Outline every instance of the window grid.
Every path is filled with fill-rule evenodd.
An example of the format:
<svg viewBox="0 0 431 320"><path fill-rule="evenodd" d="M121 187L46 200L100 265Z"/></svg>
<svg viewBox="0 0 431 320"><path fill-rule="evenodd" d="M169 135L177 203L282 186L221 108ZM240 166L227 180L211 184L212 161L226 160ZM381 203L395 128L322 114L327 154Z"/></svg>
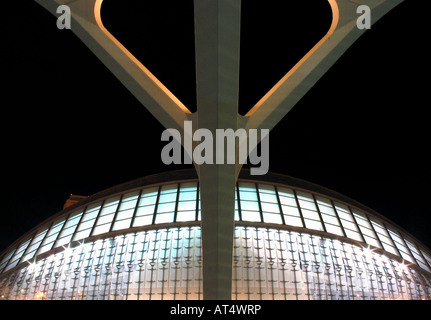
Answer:
<svg viewBox="0 0 431 320"><path fill-rule="evenodd" d="M0 293L10 299L113 300L175 299L202 299L201 239L199 226L146 231L113 237L81 245L68 251L59 252L51 259L47 258L27 266L15 276L10 275L0 283ZM370 251L369 256L364 256L364 248L331 239L284 230L250 227L235 227L234 258L235 269L232 281L232 299L305 300L370 300L393 299L431 299L430 282L409 268L403 268L400 263Z"/></svg>
<svg viewBox="0 0 431 320"><path fill-rule="evenodd" d="M9 252L5 252L0 264L0 272L4 272L23 262L62 245L96 235L142 225L200 220L199 184L195 181L191 183L181 183L141 189L105 199L100 202L87 205L83 210L77 210L53 222L43 231L43 227L36 231L31 238L24 241ZM295 225L293 218L297 218L300 226L340 235L367 243L375 247L379 247L408 261L412 262L429 271L431 260L429 252L419 248L415 242L406 240L403 234L387 227L385 223L376 218L345 205L311 193L260 183L238 182L236 189L237 221L254 221L268 223ZM134 223L144 216L150 218L146 223ZM145 208L152 211L141 214L140 209ZM155 198L154 202L144 202L145 198L150 199ZM166 219L158 221L157 217L166 217Z"/></svg>
<svg viewBox="0 0 431 320"><path fill-rule="evenodd" d="M138 196L134 210L129 227L133 227L136 217L137 211L139 207L139 203L140 203L143 192L144 189L140 189L139 192Z"/></svg>
<svg viewBox="0 0 431 320"><path fill-rule="evenodd" d="M52 249L55 242L66 220L62 217L60 220L54 221L42 242L35 255L36 256L40 254L48 251Z"/></svg>
<svg viewBox="0 0 431 320"><path fill-rule="evenodd" d="M66 222L64 223L62 228L57 238L53 247L55 248L65 244L69 243L73 236L80 221L81 221L84 211L85 213L85 208L83 211L79 210L71 213L67 216Z"/></svg>

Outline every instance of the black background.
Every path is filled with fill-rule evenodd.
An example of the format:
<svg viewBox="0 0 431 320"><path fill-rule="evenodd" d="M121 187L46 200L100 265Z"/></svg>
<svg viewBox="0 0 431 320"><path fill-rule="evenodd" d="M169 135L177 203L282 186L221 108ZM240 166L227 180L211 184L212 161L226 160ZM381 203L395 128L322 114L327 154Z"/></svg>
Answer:
<svg viewBox="0 0 431 320"><path fill-rule="evenodd" d="M0 250L4 249L25 232L60 210L70 194L90 195L101 190L145 175L180 168L184 166L164 166L159 157L164 144L160 140L163 128L71 31L56 29L56 18L33 1L10 1L2 12L1 70L2 74L1 153ZM430 200L431 182L429 143L430 136L428 111L429 61L426 46L429 37L426 13L417 1L408 0L398 6L369 29L318 82L270 134L270 171L286 174L313 182L342 193L372 208L401 226L430 247L431 239L429 230L431 218ZM265 1L243 0L241 59L240 111L243 115L325 33L330 24L329 7L324 0L304 1L294 6L288 1ZM104 25L192 110L196 109L194 81L193 8L191 0L155 1L105 0L101 10Z"/></svg>

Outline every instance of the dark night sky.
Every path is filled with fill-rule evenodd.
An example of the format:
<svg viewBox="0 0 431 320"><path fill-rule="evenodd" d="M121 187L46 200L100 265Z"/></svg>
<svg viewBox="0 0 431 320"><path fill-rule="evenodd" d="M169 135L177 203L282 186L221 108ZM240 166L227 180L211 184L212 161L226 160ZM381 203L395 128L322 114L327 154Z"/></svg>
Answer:
<svg viewBox="0 0 431 320"><path fill-rule="evenodd" d="M70 194L90 195L104 189L135 178L181 167L175 166L166 167L160 160L162 127L80 41L70 30L57 30L56 18L32 1L12 1L9 10L3 10L1 51L2 91L1 143L2 165L2 187L0 207L0 250L4 249L18 237L59 210ZM342 193L374 209L401 226L431 248L430 221L431 163L429 149L428 87L426 77L429 59L424 40L428 39L426 11L417 8L415 1L407 0L369 29L307 94L270 134L270 171L286 174L313 182ZM322 36L329 24L327 7L325 0L305 1L295 9L285 1L265 1L265 8L259 1L243 0L243 23L241 53L240 111L244 113ZM102 17L106 27L191 109L195 109L192 0L178 0L166 5L159 2L104 0ZM119 1L126 4L123 8L116 6Z"/></svg>

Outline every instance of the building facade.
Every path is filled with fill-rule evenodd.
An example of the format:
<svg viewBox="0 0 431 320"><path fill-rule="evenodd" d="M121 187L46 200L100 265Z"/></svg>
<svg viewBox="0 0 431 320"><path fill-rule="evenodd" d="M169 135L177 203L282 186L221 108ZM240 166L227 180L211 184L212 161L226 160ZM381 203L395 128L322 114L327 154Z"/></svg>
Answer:
<svg viewBox="0 0 431 320"><path fill-rule="evenodd" d="M101 300L197 299L203 299L202 274L201 218L198 178L193 170L181 170L142 178L103 191L69 206L18 239L0 255L0 299ZM422 300L431 298L431 252L415 238L378 213L338 193L304 181L281 175L249 176L243 170L236 187L232 282L232 300L258 299L293 300L363 300L406 299Z"/></svg>

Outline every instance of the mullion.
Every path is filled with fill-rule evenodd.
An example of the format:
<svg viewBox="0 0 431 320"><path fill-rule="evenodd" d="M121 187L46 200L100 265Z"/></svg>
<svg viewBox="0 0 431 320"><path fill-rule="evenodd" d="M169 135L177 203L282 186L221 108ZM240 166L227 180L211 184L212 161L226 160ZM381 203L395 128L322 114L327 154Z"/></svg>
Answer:
<svg viewBox="0 0 431 320"><path fill-rule="evenodd" d="M180 192L180 188L181 184L179 182L177 186L176 203L175 201L174 215L173 222L175 223L177 219L178 209L179 200Z"/></svg>
<svg viewBox="0 0 431 320"><path fill-rule="evenodd" d="M139 192L139 195L138 195L136 204L134 210L131 220L131 222L129 226L129 228L132 228L134 224L134 220L135 222L137 212L142 195L143 191L143 189L142 188Z"/></svg>
<svg viewBox="0 0 431 320"><path fill-rule="evenodd" d="M367 241L366 241L364 236L360 228L360 226L357 221L350 206L347 206L350 214L351 215L354 222L354 224L355 224L359 234L361 237L364 243L367 243Z"/></svg>
<svg viewBox="0 0 431 320"><path fill-rule="evenodd" d="M124 194L121 194L118 204L113 217L109 231L110 232L114 231L113 230L114 225L116 221L116 219L118 215L121 204L124 197Z"/></svg>
<svg viewBox="0 0 431 320"><path fill-rule="evenodd" d="M364 213L365 216L370 225L372 230L374 233L376 237L377 242L379 243L382 249L385 249L382 242L379 237L378 234L375 229L368 215Z"/></svg>
<svg viewBox="0 0 431 320"><path fill-rule="evenodd" d="M260 199L259 190L258 186L255 182L255 188L257 196L257 200L259 209L260 217L262 224L264 221L263 216L262 207Z"/></svg>
<svg viewBox="0 0 431 320"><path fill-rule="evenodd" d="M200 199L199 194L200 196L199 187L200 189L199 181L197 182L196 191L196 206L195 217L195 221L198 221L199 219L199 205Z"/></svg>
<svg viewBox="0 0 431 320"><path fill-rule="evenodd" d="M313 200L316 207L317 212L320 219L321 224L323 228L323 231L326 232L327 232L324 220L323 219L322 215L319 208L318 204L316 200L316 198L314 194L311 194Z"/></svg>
<svg viewBox="0 0 431 320"><path fill-rule="evenodd" d="M303 227L305 228L306 226L302 211L297 195L296 190L294 189L292 189L293 193L297 206L297 208L300 214L300 216L302 223Z"/></svg>
<svg viewBox="0 0 431 320"><path fill-rule="evenodd" d="M344 227L337 211L334 203L333 200L330 200L331 206L332 204L332 208L334 211L334 213L339 224L343 234L343 236L347 238L347 235L345 231L345 227Z"/></svg>
<svg viewBox="0 0 431 320"><path fill-rule="evenodd" d="M241 207L240 190L239 183L237 183L237 187L236 191L237 195L237 201L238 211L239 221L242 221L242 214Z"/></svg>
<svg viewBox="0 0 431 320"><path fill-rule="evenodd" d="M98 213L96 217L90 233L89 236L90 238L93 234L97 224L100 217L100 215L104 206L105 202L105 200L103 200L100 206Z"/></svg>
<svg viewBox="0 0 431 320"><path fill-rule="evenodd" d="M159 202L161 190L161 186L159 186L158 189L158 191L155 205L153 217L152 222L153 226L155 224L156 218L157 213L158 209Z"/></svg>
<svg viewBox="0 0 431 320"><path fill-rule="evenodd" d="M274 186L276 196L277 200L277 202L279 209L282 221L282 224L285 225L286 225L284 216L281 203L279 194L277 186Z"/></svg>

